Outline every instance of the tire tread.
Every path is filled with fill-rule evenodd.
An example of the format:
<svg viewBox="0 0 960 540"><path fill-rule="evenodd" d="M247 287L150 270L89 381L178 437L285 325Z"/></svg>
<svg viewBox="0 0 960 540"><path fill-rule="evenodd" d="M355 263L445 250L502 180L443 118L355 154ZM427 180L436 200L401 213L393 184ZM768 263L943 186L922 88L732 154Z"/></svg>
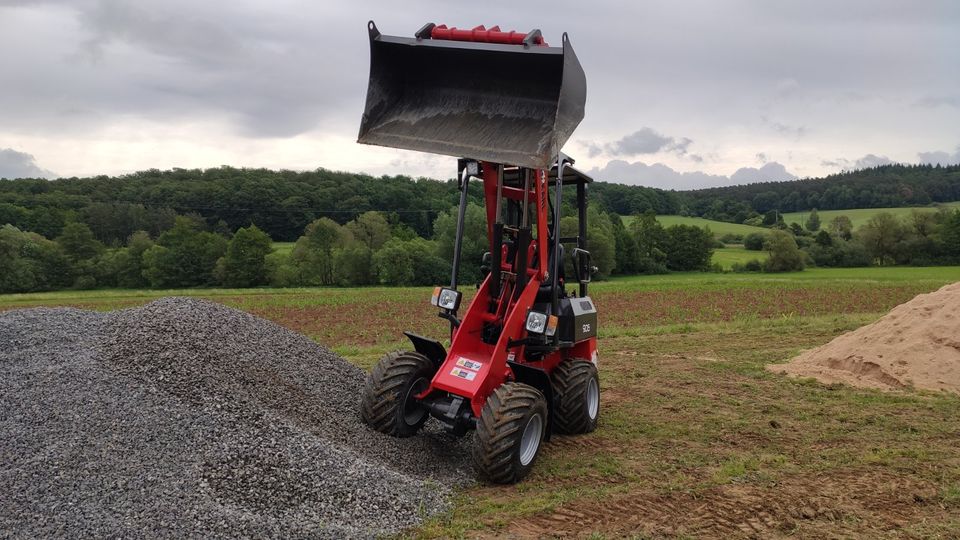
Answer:
<svg viewBox="0 0 960 540"><path fill-rule="evenodd" d="M585 406L587 387L588 381L596 375L596 368L593 363L583 359L575 358L568 358L558 364L551 375L552 382L556 396L556 405L554 419L554 427L557 432L564 434L579 434L592 432L596 427L596 421L589 418Z"/></svg>
<svg viewBox="0 0 960 540"><path fill-rule="evenodd" d="M383 433L398 437L407 437L413 435L417 430L404 429L397 422L398 407L403 407L403 396L399 393L413 375L421 371L435 369L432 361L420 353L405 351L394 351L384 356L373 369L366 380L361 405L361 419L372 428Z"/></svg>
<svg viewBox="0 0 960 540"><path fill-rule="evenodd" d="M533 387L521 383L507 382L496 389L487 400L477 425L473 455L475 467L480 477L495 483L512 483L521 479L525 472L514 467L514 456L517 432L523 428L522 423L527 411L539 405L545 413L546 403L542 394Z"/></svg>

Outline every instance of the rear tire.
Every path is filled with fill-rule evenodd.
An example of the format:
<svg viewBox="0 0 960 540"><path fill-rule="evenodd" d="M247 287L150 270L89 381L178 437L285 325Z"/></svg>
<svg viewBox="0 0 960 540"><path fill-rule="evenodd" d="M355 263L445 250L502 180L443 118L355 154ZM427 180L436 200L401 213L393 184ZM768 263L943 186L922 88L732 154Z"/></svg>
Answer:
<svg viewBox="0 0 960 540"><path fill-rule="evenodd" d="M364 422L377 431L397 437L410 437L420 429L429 417L429 412L412 397L428 388L436 369L435 364L424 355L414 352L397 351L389 353L382 358L367 377L361 403L361 417Z"/></svg>
<svg viewBox="0 0 960 540"><path fill-rule="evenodd" d="M577 358L568 358L558 364L551 375L551 379L556 397L556 404L554 420L554 426L557 432L565 434L580 434L592 432L596 429L599 415L599 379L596 367L592 362Z"/></svg>
<svg viewBox="0 0 960 540"><path fill-rule="evenodd" d="M477 424L473 454L475 468L480 478L496 483L505 484L517 482L525 477L532 469L541 448L547 427L548 416L546 400L540 391L529 385L508 381L496 389L487 400Z"/></svg>

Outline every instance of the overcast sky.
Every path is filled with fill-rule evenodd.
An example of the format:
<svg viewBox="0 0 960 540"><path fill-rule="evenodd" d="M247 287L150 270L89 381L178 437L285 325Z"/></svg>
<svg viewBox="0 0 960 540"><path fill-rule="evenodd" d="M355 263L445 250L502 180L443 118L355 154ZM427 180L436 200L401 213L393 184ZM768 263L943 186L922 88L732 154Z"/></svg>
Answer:
<svg viewBox="0 0 960 540"><path fill-rule="evenodd" d="M318 168L445 178L452 175L454 158L358 145L355 141L364 102L369 60L366 21L373 18L384 34L411 36L425 21L468 27L480 24L524 31L537 27L555 45L566 30L588 76L587 116L564 149L582 168L605 180L677 189L819 175L890 162L960 163L960 2L943 1L627 2L450 2L356 2L196 0L0 0L0 169L0 177L118 174L147 168L249 166L304 170Z"/></svg>

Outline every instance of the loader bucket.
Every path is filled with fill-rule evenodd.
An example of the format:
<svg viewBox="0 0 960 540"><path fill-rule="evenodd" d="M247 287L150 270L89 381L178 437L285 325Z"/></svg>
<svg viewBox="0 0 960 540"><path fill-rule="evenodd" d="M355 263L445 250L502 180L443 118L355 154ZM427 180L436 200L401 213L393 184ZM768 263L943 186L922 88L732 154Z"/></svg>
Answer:
<svg viewBox="0 0 960 540"><path fill-rule="evenodd" d="M560 150L583 118L586 94L585 74L565 33L561 47L396 37L381 35L372 21L368 25L371 50L371 64L366 103L358 139L362 143L441 154L533 168L548 169Z"/></svg>

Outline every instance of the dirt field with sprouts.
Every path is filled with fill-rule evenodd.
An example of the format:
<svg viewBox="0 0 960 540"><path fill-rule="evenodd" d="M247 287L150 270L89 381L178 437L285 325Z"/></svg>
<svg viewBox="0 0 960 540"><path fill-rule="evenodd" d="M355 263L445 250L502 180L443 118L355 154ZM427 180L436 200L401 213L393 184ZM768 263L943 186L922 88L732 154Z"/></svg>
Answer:
<svg viewBox="0 0 960 540"><path fill-rule="evenodd" d="M960 279L960 268L813 270L785 276L746 276L698 274L630 278L597 284L593 296L600 310L601 425L593 435L552 439L530 477L518 486L473 485L454 490L449 508L403 534L416 537L668 537L741 538L762 537L952 538L960 528L960 395L906 387L890 391L790 377L765 369L877 320L897 305ZM437 318L428 301L429 289L369 289L150 291L110 291L2 296L0 309L66 305L102 311L137 306L171 294L200 296L249 312L306 335L364 369L385 352L402 346L402 329L443 337L445 322Z"/></svg>

